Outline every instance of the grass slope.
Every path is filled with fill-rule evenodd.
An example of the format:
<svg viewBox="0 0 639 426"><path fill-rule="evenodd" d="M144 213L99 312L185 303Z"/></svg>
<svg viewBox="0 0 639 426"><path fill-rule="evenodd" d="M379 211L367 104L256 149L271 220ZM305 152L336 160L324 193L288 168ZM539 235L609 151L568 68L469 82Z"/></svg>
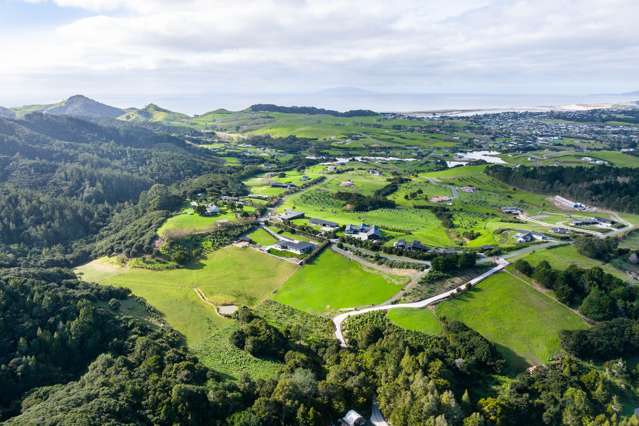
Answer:
<svg viewBox="0 0 639 426"><path fill-rule="evenodd" d="M584 269L589 269L595 267L600 267L606 272L618 277L623 280L628 280L628 275L610 264L605 264L601 261L584 256L577 252L576 248L572 244L543 250L539 250L523 257L526 261L535 266L544 260L548 261L553 268L563 270L567 269L572 264Z"/></svg>
<svg viewBox="0 0 639 426"><path fill-rule="evenodd" d="M174 216L173 216L166 220L158 230L158 235L163 237L170 233L174 232L187 234L207 231L215 227L216 223L223 221L232 221L236 218L234 212L229 212L209 217L199 215L189 208Z"/></svg>
<svg viewBox="0 0 639 426"><path fill-rule="evenodd" d="M438 305L436 311L438 317L445 317L452 320L460 320L477 331L496 344L512 369L519 370L526 367L527 363L545 363L560 349L559 334L561 330L585 329L587 325L581 318L567 308L551 298L539 292L528 284L505 272L501 272L487 279L471 290L451 300Z"/></svg>
<svg viewBox="0 0 639 426"><path fill-rule="evenodd" d="M428 309L414 309L407 308L403 309L397 309L389 310L387 316L389 320L398 326L409 330L416 331L431 335L437 335L441 333L442 327L440 322L432 310Z"/></svg>
<svg viewBox="0 0 639 426"><path fill-rule="evenodd" d="M100 259L78 268L77 271L85 280L129 288L136 295L142 297L162 313L169 324L185 336L189 346L209 367L236 377L246 372L256 377L268 377L278 369L275 364L257 359L229 344L228 338L236 326L235 322L219 317L210 306L203 303L194 292L193 287L201 288L209 300L219 303L234 303L254 305L265 299L294 273L297 268L291 264L260 253L252 249L241 249L234 247L227 247L211 254L198 265L188 269L157 271L121 267L105 259Z"/></svg>
<svg viewBox="0 0 639 426"><path fill-rule="evenodd" d="M289 279L276 294L273 299L279 302L307 312L317 312L334 311L339 309L380 303L388 299L401 289L397 284L392 283L390 278L364 270L361 265L329 250L325 250L321 255L305 266Z"/></svg>

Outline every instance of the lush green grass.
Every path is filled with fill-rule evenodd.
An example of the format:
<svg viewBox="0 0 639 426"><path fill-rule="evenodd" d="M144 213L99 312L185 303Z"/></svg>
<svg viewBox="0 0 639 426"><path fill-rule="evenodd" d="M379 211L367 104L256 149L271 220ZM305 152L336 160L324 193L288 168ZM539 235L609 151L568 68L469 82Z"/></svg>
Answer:
<svg viewBox="0 0 639 426"><path fill-rule="evenodd" d="M435 314L429 309L417 309L404 308L389 310L387 316L394 324L406 329L420 332L431 335L437 335L441 333L442 327L440 322Z"/></svg>
<svg viewBox="0 0 639 426"><path fill-rule="evenodd" d="M635 231L635 232L630 233L627 237L623 239L620 245L621 247L630 249L635 250L639 250L639 231Z"/></svg>
<svg viewBox="0 0 639 426"><path fill-rule="evenodd" d="M584 269L589 269L595 267L600 267L606 272L616 276L624 280L628 280L628 275L610 264L605 264L602 262L579 254L573 244L547 249L538 250L530 254L524 256L523 258L533 265L537 265L544 260L548 261L553 268L563 270L567 269L572 264Z"/></svg>
<svg viewBox="0 0 639 426"><path fill-rule="evenodd" d="M585 329L587 325L580 317L547 295L541 293L528 284L506 272L501 272L487 279L472 289L450 300L438 305L436 311L438 317L445 317L451 320L459 320L471 327L496 344L509 363L510 367L516 370L524 368L529 363L535 364L547 362L560 348L559 335L561 330Z"/></svg>
<svg viewBox="0 0 639 426"><path fill-rule="evenodd" d="M317 312L334 311L339 309L380 303L388 299L400 290L400 286L393 283L390 277L385 277L376 273L366 271L359 264L329 250L325 250L321 255L303 267L280 288L273 299L279 302L307 312Z"/></svg>
<svg viewBox="0 0 639 426"><path fill-rule="evenodd" d="M162 313L169 324L185 336L188 344L208 366L235 376L246 372L262 377L273 374L275 366L271 363L266 363L230 346L228 337L236 325L233 321L223 319L216 314L213 309L199 299L193 289L200 288L212 302L254 305L265 299L294 273L297 267L251 249L228 247L211 254L199 264L187 269L156 271L122 267L103 258L76 269L85 280L130 288L134 294L143 298Z"/></svg>
<svg viewBox="0 0 639 426"><path fill-rule="evenodd" d="M277 241L272 235L267 232L262 228L259 228L247 235L250 238L257 244L261 246L268 246L276 243Z"/></svg>
<svg viewBox="0 0 639 426"><path fill-rule="evenodd" d="M204 232L215 227L216 223L223 221L232 221L236 218L234 212L228 212L209 217L207 216L202 216L194 212L193 209L189 208L182 211L181 213L171 217L158 229L158 235L162 237L172 233L182 233L187 234L191 233Z"/></svg>

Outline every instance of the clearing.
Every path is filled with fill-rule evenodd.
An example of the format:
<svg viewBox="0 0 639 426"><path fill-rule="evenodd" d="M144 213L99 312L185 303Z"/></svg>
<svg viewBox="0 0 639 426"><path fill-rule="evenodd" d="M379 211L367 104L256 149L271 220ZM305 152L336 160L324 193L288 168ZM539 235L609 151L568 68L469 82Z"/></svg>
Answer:
<svg viewBox="0 0 639 426"><path fill-rule="evenodd" d="M367 271L359 264L329 250L325 250L321 255L303 267L284 284L272 299L276 301L307 312L324 312L359 306L378 304L387 300L401 289L400 285L393 283L400 279ZM405 281L405 277L400 280Z"/></svg>
<svg viewBox="0 0 639 426"><path fill-rule="evenodd" d="M437 317L445 317L450 320L460 320L496 344L499 350L506 359L510 368L514 370L521 370L529 364L545 363L560 349L559 334L562 330L584 329L588 327L582 319L566 307L550 297L539 292L527 283L505 272L500 272L482 282L472 289L438 305L436 311Z"/></svg>

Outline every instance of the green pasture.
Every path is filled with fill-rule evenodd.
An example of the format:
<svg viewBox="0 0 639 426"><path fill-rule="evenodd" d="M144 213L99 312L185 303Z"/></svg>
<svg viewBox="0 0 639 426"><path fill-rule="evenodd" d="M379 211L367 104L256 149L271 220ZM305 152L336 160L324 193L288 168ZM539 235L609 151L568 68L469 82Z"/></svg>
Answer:
<svg viewBox="0 0 639 426"><path fill-rule="evenodd" d="M427 308L421 309L402 308L398 309L393 309L388 311L387 316L391 322L398 326L409 330L416 331L431 335L437 335L441 333L442 329L442 325L433 311Z"/></svg>

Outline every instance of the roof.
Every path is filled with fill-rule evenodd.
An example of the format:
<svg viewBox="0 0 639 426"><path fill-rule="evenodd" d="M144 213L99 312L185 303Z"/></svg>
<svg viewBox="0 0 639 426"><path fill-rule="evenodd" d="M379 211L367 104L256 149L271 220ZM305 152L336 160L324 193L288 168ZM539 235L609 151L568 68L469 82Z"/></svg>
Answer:
<svg viewBox="0 0 639 426"><path fill-rule="evenodd" d="M320 219L311 218L309 222L313 224L314 224L331 227L339 227L339 225L337 223Z"/></svg>
<svg viewBox="0 0 639 426"><path fill-rule="evenodd" d="M315 248L313 244L306 242L300 241L300 242L280 240L276 245L284 249L287 249L300 251L311 250Z"/></svg>
<svg viewBox="0 0 639 426"><path fill-rule="evenodd" d="M280 215L280 218L284 220L288 220L293 219L304 216L304 212L288 211Z"/></svg>
<svg viewBox="0 0 639 426"><path fill-rule="evenodd" d="M363 417L358 413L354 410L349 410L343 418L342 420L347 424L350 426L353 426L357 424L363 420Z"/></svg>

